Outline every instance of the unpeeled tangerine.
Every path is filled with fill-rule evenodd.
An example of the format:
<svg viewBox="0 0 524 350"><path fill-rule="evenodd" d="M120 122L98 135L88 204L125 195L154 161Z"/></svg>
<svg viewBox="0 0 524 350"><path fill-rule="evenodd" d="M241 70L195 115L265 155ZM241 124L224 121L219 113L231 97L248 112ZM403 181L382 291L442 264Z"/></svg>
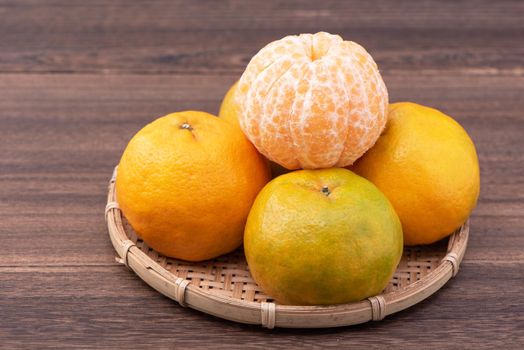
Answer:
<svg viewBox="0 0 524 350"><path fill-rule="evenodd" d="M271 160L289 169L343 167L351 164L373 146L385 126L387 118L388 93L375 62L366 50L356 43L342 40L341 36L321 32L314 34L303 34L296 36L289 36L271 43L260 50L250 61L240 80L236 96L239 107L239 124L249 139L261 153Z"/></svg>

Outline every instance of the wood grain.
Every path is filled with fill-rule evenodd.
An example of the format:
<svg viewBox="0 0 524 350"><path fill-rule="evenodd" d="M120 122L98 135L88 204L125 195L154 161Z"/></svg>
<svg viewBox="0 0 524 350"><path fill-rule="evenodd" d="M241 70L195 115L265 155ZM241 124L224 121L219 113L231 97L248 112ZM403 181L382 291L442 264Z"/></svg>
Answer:
<svg viewBox="0 0 524 350"><path fill-rule="evenodd" d="M524 307L520 301L524 288L519 282L524 263L505 264L503 268L496 264L477 265L465 262L458 277L433 296L410 309L391 316L380 322L336 329L312 330L265 330L259 327L244 325L226 321L181 307L167 298L163 298L129 271L120 266L84 266L0 268L3 278L3 297L0 301L3 319L0 335L6 348L13 347L23 339L25 347L32 348L44 345L62 348L111 347L156 347L191 346L227 348L240 343L245 348L270 347L285 348L301 346L329 345L383 348L388 345L397 348L419 348L421 343L433 348L450 347L455 348L475 344L476 348L510 347L524 342L522 327ZM505 288L512 283L514 288Z"/></svg>
<svg viewBox="0 0 524 350"><path fill-rule="evenodd" d="M0 71L16 72L82 72L201 73L241 73L251 56L264 45L285 35L323 30L337 33L363 44L373 54L381 69L423 70L434 69L516 71L521 73L524 60L524 20L524 3L517 1L429 1L416 5L411 1L395 1L394 7L388 0L356 1L219 1L193 1L189 0L133 2L123 0L115 1L29 1L0 1Z"/></svg>
<svg viewBox="0 0 524 350"><path fill-rule="evenodd" d="M11 1L0 1L0 239L0 348L56 348L205 347L234 348L318 346L418 348L423 344L428 347L521 348L524 343L524 136L524 3L517 1L432 2L386 1L222 1L149 1L144 3L125 1ZM103 217L107 180L130 136L154 118L176 110L198 109L216 113L223 94L239 75L249 59L263 44L287 34L321 29L339 33L367 46L377 59L393 101L410 100L436 107L455 117L469 132L476 144L481 166L481 197L472 218L469 247L459 276L427 301L381 322L330 330L266 330L219 320L181 307L158 294L124 268L115 264Z"/></svg>

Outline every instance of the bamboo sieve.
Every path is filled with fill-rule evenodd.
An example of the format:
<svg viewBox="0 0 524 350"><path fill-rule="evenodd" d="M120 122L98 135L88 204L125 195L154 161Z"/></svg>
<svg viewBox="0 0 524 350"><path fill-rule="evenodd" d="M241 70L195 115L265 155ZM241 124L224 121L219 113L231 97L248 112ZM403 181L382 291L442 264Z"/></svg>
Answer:
<svg viewBox="0 0 524 350"><path fill-rule="evenodd" d="M125 265L134 272L151 287L185 307L189 307L222 318L248 324L257 324L269 328L279 327L288 328L322 328L352 325L374 320L381 320L386 316L405 309L425 299L443 286L448 280L456 275L465 252L469 233L468 221L447 239L428 246L405 247L402 258L393 277L384 291L380 294L359 302L328 306L293 306L277 304L259 288L251 277L242 249L215 259L202 262L188 262L162 256L139 239L119 209L115 193L116 167L109 186L106 210L106 218L110 239L118 255L117 261Z"/></svg>

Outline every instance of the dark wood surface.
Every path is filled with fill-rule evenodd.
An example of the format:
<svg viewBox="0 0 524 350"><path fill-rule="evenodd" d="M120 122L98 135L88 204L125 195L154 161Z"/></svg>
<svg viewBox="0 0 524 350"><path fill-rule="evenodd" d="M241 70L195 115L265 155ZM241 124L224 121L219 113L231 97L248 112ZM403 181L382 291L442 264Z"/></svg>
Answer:
<svg viewBox="0 0 524 350"><path fill-rule="evenodd" d="M524 340L524 3L519 1L343 1L110 1L4 1L0 1L0 310L0 348L155 348L194 347L241 348L311 346L421 348L523 348ZM409 100L437 107L455 118L466 128L477 145L481 166L481 193L478 206L472 216L470 243L459 275L436 294L418 305L383 320L358 326L323 330L270 330L224 321L178 305L157 293L126 269L116 264L103 217L107 181L129 138L151 119L177 110L196 109L216 113L221 99L230 84L237 79L251 56L264 44L288 34L323 30L338 33L367 47L377 60L393 101Z"/></svg>

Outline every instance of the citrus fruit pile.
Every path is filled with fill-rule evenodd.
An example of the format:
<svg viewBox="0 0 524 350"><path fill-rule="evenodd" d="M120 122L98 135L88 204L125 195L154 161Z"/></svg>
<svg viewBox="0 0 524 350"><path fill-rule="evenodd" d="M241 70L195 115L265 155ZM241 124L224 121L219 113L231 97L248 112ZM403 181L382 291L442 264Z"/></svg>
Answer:
<svg viewBox="0 0 524 350"><path fill-rule="evenodd" d="M465 130L450 117L434 109L408 102L389 104L387 88L371 55L361 46L338 36L323 32L286 37L268 44L252 58L239 80L226 94L217 117L204 112L188 111L173 113L151 122L131 139L120 161L116 181L116 195L122 211L136 232L150 247L167 256L190 261L211 259L234 250L242 245L252 276L264 291L279 303L301 305L327 305L357 301L380 293L391 278L401 258L403 245L431 244L445 237L462 225L476 205L480 187L478 161L474 145Z"/></svg>

